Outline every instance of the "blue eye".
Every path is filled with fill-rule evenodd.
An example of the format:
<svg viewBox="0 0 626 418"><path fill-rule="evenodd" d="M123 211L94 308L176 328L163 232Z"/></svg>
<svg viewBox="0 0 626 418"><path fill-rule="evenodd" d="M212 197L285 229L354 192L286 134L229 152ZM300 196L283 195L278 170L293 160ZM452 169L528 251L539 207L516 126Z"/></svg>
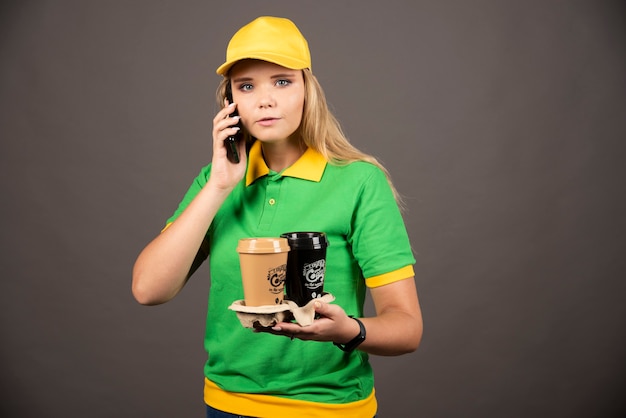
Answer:
<svg viewBox="0 0 626 418"><path fill-rule="evenodd" d="M243 91L247 91L251 90L253 86L251 84L245 83L246 84L242 84L239 86L239 90Z"/></svg>
<svg viewBox="0 0 626 418"><path fill-rule="evenodd" d="M280 79L275 83L279 86L286 86L292 83L290 82L292 81L285 79Z"/></svg>

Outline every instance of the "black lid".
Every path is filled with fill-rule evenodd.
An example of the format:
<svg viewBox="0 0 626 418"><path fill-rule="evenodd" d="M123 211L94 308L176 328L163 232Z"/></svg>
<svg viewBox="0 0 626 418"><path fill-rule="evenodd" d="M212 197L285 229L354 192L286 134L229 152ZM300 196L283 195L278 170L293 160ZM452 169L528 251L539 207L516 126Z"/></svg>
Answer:
<svg viewBox="0 0 626 418"><path fill-rule="evenodd" d="M328 247L329 243L324 232L290 232L281 234L281 237L287 238L289 245L292 249L320 249Z"/></svg>

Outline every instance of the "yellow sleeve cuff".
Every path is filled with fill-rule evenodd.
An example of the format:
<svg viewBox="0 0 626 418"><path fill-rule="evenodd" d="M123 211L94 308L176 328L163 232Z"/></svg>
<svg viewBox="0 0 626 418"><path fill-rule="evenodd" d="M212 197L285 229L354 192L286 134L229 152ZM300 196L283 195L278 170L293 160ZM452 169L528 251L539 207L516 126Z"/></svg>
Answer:
<svg viewBox="0 0 626 418"><path fill-rule="evenodd" d="M366 286L372 288L381 286L405 279L411 277L415 276L413 265L409 265L394 271L371 277L365 279Z"/></svg>

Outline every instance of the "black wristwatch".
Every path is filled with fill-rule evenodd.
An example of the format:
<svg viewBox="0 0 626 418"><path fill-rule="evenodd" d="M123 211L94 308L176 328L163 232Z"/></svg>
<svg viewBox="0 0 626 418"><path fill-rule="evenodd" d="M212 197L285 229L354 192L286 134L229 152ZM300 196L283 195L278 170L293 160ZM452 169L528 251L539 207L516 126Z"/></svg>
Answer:
<svg viewBox="0 0 626 418"><path fill-rule="evenodd" d="M355 320L359 325L360 329L360 333L353 339L346 344L334 343L333 344L338 347L342 350L346 352L351 352L359 346L366 338L366 330L363 323L358 319L350 315L349 317Z"/></svg>

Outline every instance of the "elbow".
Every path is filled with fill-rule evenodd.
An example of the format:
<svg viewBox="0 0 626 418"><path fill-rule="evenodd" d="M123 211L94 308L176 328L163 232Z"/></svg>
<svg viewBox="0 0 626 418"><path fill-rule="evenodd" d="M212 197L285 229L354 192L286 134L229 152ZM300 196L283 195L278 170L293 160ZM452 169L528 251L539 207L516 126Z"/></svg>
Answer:
<svg viewBox="0 0 626 418"><path fill-rule="evenodd" d="M410 338L405 339L404 344L396 346L396 349L390 352L386 353L386 355L393 356L399 356L414 353L418 348L420 344L421 340L421 336L415 337L411 336Z"/></svg>
<svg viewBox="0 0 626 418"><path fill-rule="evenodd" d="M152 306L161 304L166 302L167 300L161 297L154 291L153 286L149 286L143 275L136 271L134 271L133 274L131 290L134 298L139 304L147 306Z"/></svg>
<svg viewBox="0 0 626 418"><path fill-rule="evenodd" d="M420 321L417 325L404 329L402 334L398 334L394 344L386 346L385 348L368 351L372 354L394 357L413 353L418 349L422 339L422 326Z"/></svg>
<svg viewBox="0 0 626 418"><path fill-rule="evenodd" d="M148 299L137 293L133 290L133 296L136 302L140 304L141 305L147 306L151 306L156 305L149 299Z"/></svg>
<svg viewBox="0 0 626 418"><path fill-rule="evenodd" d="M415 352L419 348L421 341L421 332L417 337L413 338L410 340L408 345L407 345L405 354L409 354Z"/></svg>
<svg viewBox="0 0 626 418"><path fill-rule="evenodd" d="M420 310L419 314L414 317L413 325L411 328L411 338L409 338L408 351L407 353L412 353L416 351L419 347L421 343L423 334L423 320L422 315Z"/></svg>
<svg viewBox="0 0 626 418"><path fill-rule="evenodd" d="M402 354L409 354L415 352L419 347L421 343L423 332L423 325L421 319L412 329L412 331L406 341L406 343Z"/></svg>
<svg viewBox="0 0 626 418"><path fill-rule="evenodd" d="M421 343L423 335L423 322L420 314L420 318L418 323L415 328L415 335L412 341L413 343L411 352L416 352L419 347Z"/></svg>
<svg viewBox="0 0 626 418"><path fill-rule="evenodd" d="M156 305L163 302L159 302L146 288L133 279L132 290L132 294L134 298L139 304L147 306L151 306Z"/></svg>

